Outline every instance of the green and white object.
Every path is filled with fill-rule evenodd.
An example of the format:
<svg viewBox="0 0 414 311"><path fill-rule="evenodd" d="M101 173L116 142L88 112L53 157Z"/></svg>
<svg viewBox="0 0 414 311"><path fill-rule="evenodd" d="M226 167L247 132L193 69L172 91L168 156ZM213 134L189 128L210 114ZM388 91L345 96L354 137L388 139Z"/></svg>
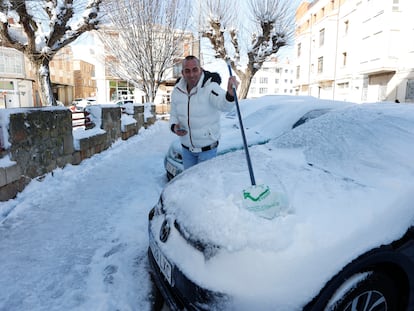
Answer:
<svg viewBox="0 0 414 311"><path fill-rule="evenodd" d="M233 85L232 87L234 95L236 107L242 138L251 181L251 187L243 191L243 207L259 216L269 219L272 219L281 213L281 211L287 209L287 198L284 192L272 192L268 185L256 185L256 183L254 175L250 157L242 119L235 86ZM230 60L227 60L227 64L230 76L233 76L231 67Z"/></svg>
<svg viewBox="0 0 414 311"><path fill-rule="evenodd" d="M274 217L287 214L289 210L289 205L287 197L284 191L275 191L271 190L269 186L262 184L252 186L247 189L243 190L243 207L249 211L257 215L267 219L273 219Z"/></svg>

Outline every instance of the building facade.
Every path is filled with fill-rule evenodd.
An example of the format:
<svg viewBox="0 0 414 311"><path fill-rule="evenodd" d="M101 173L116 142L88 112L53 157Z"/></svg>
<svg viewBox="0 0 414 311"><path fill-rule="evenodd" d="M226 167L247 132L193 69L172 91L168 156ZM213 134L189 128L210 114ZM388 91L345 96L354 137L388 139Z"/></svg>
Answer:
<svg viewBox="0 0 414 311"><path fill-rule="evenodd" d="M297 94L314 96L319 98L341 100L356 102L394 101L407 102L414 102L414 50L412 12L414 5L413 0L315 0L311 2L304 1L296 11L296 34L295 43Z"/></svg>
<svg viewBox="0 0 414 311"><path fill-rule="evenodd" d="M70 46L66 46L57 52L49 64L50 70L50 76L54 97L65 105L69 105L72 101L74 97L74 80L73 55L72 50Z"/></svg>
<svg viewBox="0 0 414 311"><path fill-rule="evenodd" d="M0 108L10 108L29 107L33 107L34 99L34 82L35 82L33 73L30 71L30 67L22 53L12 48L0 47Z"/></svg>
<svg viewBox="0 0 414 311"><path fill-rule="evenodd" d="M37 94L38 87L36 82L34 69L23 53L11 48L0 47L0 108L16 108L41 107L39 96ZM74 98L84 98L96 96L95 66L82 60L74 60L71 47L67 46L59 51L50 62L50 72L51 84L55 99L61 102L66 106L70 105Z"/></svg>
<svg viewBox="0 0 414 311"><path fill-rule="evenodd" d="M251 82L247 98L253 98L268 95L295 95L295 76L294 65L287 59L280 61L276 58L273 58L268 61L264 62L262 68L256 73Z"/></svg>
<svg viewBox="0 0 414 311"><path fill-rule="evenodd" d="M97 94L97 89L95 75L95 66L92 64L83 60L75 59L73 62L73 71L74 87L75 85L74 92L74 98L95 98Z"/></svg>

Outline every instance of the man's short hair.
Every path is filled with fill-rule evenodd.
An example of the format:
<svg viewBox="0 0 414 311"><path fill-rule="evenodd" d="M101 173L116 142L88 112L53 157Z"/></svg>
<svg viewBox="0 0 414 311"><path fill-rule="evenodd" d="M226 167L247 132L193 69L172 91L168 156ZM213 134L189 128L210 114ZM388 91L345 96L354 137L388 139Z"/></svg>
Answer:
<svg viewBox="0 0 414 311"><path fill-rule="evenodd" d="M198 58L196 56L192 55L189 55L185 57L183 61L183 65L186 61L192 60L196 60L197 63L200 68L200 62Z"/></svg>

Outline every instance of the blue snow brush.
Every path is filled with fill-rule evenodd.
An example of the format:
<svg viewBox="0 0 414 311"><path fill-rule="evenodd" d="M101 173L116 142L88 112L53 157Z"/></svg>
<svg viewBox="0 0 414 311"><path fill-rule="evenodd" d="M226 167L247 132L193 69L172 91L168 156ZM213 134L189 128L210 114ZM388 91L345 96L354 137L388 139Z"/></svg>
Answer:
<svg viewBox="0 0 414 311"><path fill-rule="evenodd" d="M242 119L235 85L232 85L236 107L245 153L251 182L251 186L248 188L243 190L243 207L259 216L269 219L273 219L276 215L280 214L280 211L287 208L287 198L285 192L275 192L273 193L267 185L256 185L253 169L250 156L247 142ZM227 63L230 76L233 76L230 61L228 58Z"/></svg>

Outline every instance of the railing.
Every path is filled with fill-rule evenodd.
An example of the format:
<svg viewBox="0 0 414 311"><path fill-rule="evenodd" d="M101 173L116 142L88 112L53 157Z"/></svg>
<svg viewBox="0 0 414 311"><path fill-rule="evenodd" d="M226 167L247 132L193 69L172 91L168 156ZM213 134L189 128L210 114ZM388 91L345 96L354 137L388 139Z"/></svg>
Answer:
<svg viewBox="0 0 414 311"><path fill-rule="evenodd" d="M89 116L91 114L85 110L82 111L72 111L72 127L74 128L81 127L85 127L85 129L89 129L94 127L94 123L92 121Z"/></svg>

